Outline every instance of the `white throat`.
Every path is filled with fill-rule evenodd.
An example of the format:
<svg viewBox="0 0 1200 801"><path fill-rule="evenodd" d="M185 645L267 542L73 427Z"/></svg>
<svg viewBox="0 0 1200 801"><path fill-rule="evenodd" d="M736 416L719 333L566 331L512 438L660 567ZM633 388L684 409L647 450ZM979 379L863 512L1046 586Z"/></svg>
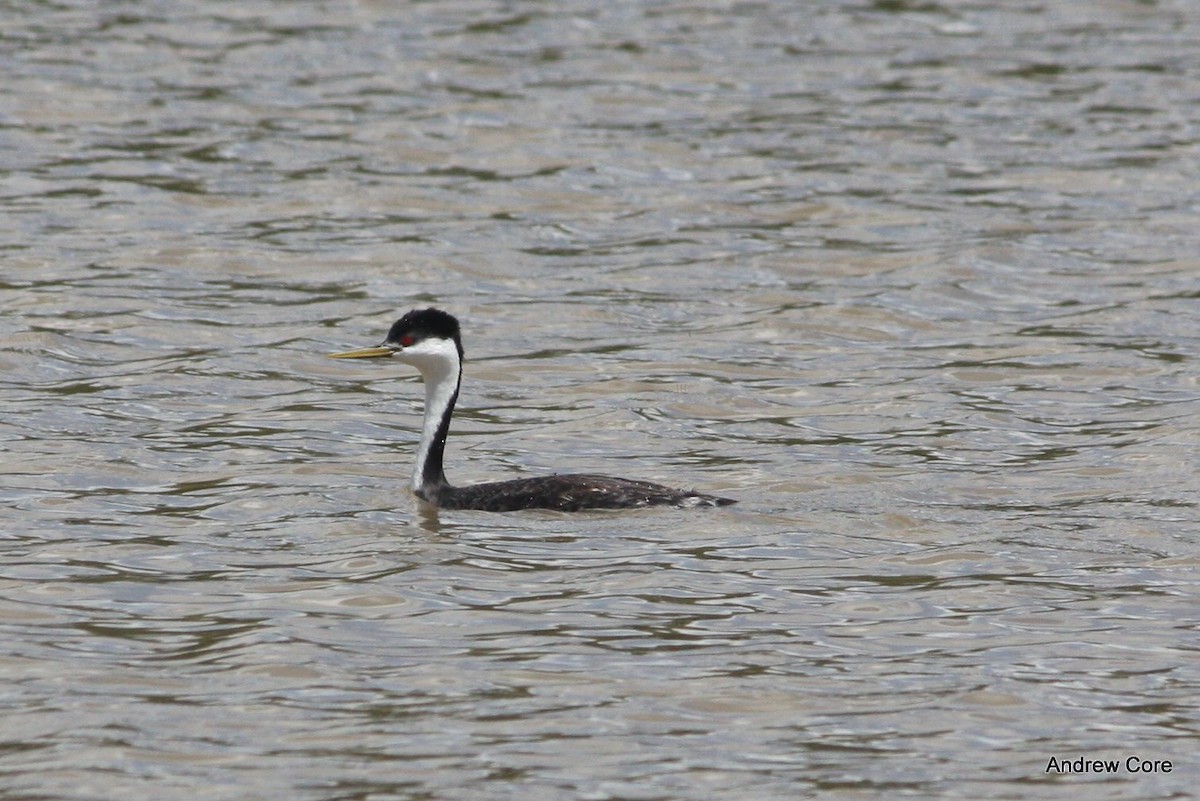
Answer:
<svg viewBox="0 0 1200 801"><path fill-rule="evenodd" d="M425 403L422 432L413 471L411 485L414 492L420 492L429 481L428 467L431 457L436 460L437 475L441 476L441 465L445 431L439 442L439 432L456 399L461 375L461 364L456 344L452 340L429 339L396 353L394 357L420 370L425 387Z"/></svg>

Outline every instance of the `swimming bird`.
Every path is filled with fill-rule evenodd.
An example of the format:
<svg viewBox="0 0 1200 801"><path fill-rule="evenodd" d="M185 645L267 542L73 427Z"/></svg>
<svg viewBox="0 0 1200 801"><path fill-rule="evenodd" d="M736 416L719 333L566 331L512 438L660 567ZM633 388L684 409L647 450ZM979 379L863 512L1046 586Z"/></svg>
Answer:
<svg viewBox="0 0 1200 801"><path fill-rule="evenodd" d="M394 323L382 345L331 354L332 358L346 359L357 358L393 357L419 370L426 388L423 425L410 486L418 498L439 508L496 511L539 509L570 511L593 509L620 509L653 506L719 506L733 504L734 500L637 480L592 474L558 474L455 487L446 480L443 464L445 445L461 383L464 354L458 319L439 308L412 309Z"/></svg>

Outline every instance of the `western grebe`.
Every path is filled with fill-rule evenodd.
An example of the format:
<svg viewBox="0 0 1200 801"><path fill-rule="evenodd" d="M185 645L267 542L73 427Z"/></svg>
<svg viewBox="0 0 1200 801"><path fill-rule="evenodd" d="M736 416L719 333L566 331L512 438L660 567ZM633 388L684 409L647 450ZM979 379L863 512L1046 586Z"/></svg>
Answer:
<svg viewBox="0 0 1200 801"><path fill-rule="evenodd" d="M736 502L730 499L672 488L648 482L591 474L569 474L519 479L459 487L449 484L443 471L443 453L461 381L463 353L458 319L443 310L429 308L409 311L392 326L383 345L331 354L332 358L394 357L419 370L425 385L424 421L412 478L412 491L421 499L440 508L503 511L527 509L549 509L565 511L646 507L651 505L696 506L719 506Z"/></svg>

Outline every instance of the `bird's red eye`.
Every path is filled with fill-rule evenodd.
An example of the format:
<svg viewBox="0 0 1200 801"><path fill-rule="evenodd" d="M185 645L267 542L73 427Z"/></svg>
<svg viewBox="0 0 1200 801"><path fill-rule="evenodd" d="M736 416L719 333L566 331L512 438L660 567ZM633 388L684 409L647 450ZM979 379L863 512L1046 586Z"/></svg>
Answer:
<svg viewBox="0 0 1200 801"><path fill-rule="evenodd" d="M414 342L414 337L410 334L405 334L400 338L399 342L402 347L407 347L411 346Z"/></svg>

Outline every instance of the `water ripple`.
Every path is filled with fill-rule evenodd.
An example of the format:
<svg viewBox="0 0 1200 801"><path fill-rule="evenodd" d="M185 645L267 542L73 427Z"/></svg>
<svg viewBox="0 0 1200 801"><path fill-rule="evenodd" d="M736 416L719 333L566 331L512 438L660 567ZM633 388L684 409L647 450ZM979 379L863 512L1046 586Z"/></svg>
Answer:
<svg viewBox="0 0 1200 801"><path fill-rule="evenodd" d="M1099 798L1183 798L1196 732L1196 453L1195 104L1188 102L1198 14L1183 3L956 7L924 3L461 4L177 4L13 5L1 34L6 220L0 318L0 496L9 512L0 546L0 667L7 678L0 772L11 797L160 799L204 787L206 797L402 798L648 798L791 798L817 794L1075 798L1078 780L1045 776L1048 757L1173 759L1174 772L1083 777ZM437 514L417 508L406 489L422 390L400 365L330 363L323 353L378 341L402 308L439 303L463 316L469 363L449 452L455 481L584 468L695 486L739 497L739 506L702 515Z"/></svg>

